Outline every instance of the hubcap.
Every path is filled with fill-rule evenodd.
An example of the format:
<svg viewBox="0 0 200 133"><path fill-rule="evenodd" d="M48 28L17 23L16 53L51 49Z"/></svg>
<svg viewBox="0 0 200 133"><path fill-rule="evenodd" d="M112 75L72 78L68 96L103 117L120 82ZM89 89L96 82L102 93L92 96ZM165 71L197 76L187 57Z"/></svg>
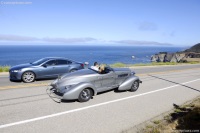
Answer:
<svg viewBox="0 0 200 133"><path fill-rule="evenodd" d="M27 82L32 82L33 81L35 76L34 75L32 72L26 72L23 76L24 81Z"/></svg>
<svg viewBox="0 0 200 133"><path fill-rule="evenodd" d="M137 89L138 87L138 83L139 82L135 81L132 86L132 89Z"/></svg>
<svg viewBox="0 0 200 133"><path fill-rule="evenodd" d="M90 91L88 90L83 90L81 96L83 99L88 99L90 96Z"/></svg>

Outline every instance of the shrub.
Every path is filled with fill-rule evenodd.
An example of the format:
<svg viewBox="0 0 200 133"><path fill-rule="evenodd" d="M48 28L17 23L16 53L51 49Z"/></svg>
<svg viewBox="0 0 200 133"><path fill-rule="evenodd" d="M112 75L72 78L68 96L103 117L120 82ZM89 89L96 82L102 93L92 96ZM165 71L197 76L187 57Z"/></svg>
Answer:
<svg viewBox="0 0 200 133"><path fill-rule="evenodd" d="M8 72L10 68L10 66L0 66L0 72Z"/></svg>
<svg viewBox="0 0 200 133"><path fill-rule="evenodd" d="M122 63L118 62L119 63L111 64L111 67L126 67L127 65Z"/></svg>

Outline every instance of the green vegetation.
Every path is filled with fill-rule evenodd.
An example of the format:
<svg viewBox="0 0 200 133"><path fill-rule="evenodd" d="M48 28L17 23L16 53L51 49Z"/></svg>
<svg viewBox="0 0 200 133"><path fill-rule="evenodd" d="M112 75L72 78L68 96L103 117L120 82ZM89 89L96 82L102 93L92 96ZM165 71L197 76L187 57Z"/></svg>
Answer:
<svg viewBox="0 0 200 133"><path fill-rule="evenodd" d="M167 65L178 65L180 63L170 62L151 62L153 63L140 64L136 64L132 66L154 66Z"/></svg>
<svg viewBox="0 0 200 133"><path fill-rule="evenodd" d="M10 68L10 66L0 66L0 72L8 72Z"/></svg>
<svg viewBox="0 0 200 133"><path fill-rule="evenodd" d="M156 62L148 63L134 64L125 64L120 62L116 62L118 63L110 64L111 67L128 67L143 66L155 66L170 65L174 65L189 64L199 64L200 62L192 62L182 63L168 62ZM0 72L8 72L10 67L11 66L4 65L6 66L0 66Z"/></svg>
<svg viewBox="0 0 200 133"><path fill-rule="evenodd" d="M189 64L199 64L199 62L191 62L183 63L169 62L156 62L148 63L134 64L126 64L119 62L117 63L112 64L109 66L114 67L127 67L142 66L155 66L170 65L174 65Z"/></svg>
<svg viewBox="0 0 200 133"><path fill-rule="evenodd" d="M183 111L180 109L174 109L176 110L173 112L179 113Z"/></svg>
<svg viewBox="0 0 200 133"><path fill-rule="evenodd" d="M159 124L161 122L158 120L153 121L154 124Z"/></svg>
<svg viewBox="0 0 200 133"><path fill-rule="evenodd" d="M192 101L192 103L181 105L183 106L175 105L174 106L174 111L171 113L165 116L164 115L164 119L151 121L152 122L148 125L143 129L142 130L141 128L142 132L149 133L162 133L163 131L167 132L182 131L192 130L193 131L199 132L200 122L200 97L199 97Z"/></svg>
<svg viewBox="0 0 200 133"><path fill-rule="evenodd" d="M153 128L153 126L151 125L147 125L146 128Z"/></svg>
<svg viewBox="0 0 200 133"><path fill-rule="evenodd" d="M127 67L129 65L125 64L119 62L117 63L112 64L109 66L114 67Z"/></svg>

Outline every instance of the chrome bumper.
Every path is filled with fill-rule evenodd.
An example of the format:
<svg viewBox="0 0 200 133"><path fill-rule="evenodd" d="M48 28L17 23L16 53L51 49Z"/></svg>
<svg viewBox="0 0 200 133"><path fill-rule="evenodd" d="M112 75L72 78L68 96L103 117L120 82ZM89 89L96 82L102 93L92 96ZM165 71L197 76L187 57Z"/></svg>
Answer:
<svg viewBox="0 0 200 133"><path fill-rule="evenodd" d="M58 103L60 103L63 98L63 97L59 95L56 93L57 91L53 86L49 85L48 84L46 91L50 98L54 101Z"/></svg>

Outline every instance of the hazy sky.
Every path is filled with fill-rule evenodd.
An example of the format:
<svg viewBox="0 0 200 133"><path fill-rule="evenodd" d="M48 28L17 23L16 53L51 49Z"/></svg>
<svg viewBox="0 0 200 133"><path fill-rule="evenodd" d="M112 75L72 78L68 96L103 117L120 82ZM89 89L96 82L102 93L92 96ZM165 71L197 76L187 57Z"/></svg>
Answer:
<svg viewBox="0 0 200 133"><path fill-rule="evenodd" d="M167 44L182 45L193 45L200 42L200 0L4 0L0 1L0 44L7 42L17 43L29 42L58 43L69 44L78 43L101 44L138 44L143 45L145 44L150 45L154 44L159 45Z"/></svg>

